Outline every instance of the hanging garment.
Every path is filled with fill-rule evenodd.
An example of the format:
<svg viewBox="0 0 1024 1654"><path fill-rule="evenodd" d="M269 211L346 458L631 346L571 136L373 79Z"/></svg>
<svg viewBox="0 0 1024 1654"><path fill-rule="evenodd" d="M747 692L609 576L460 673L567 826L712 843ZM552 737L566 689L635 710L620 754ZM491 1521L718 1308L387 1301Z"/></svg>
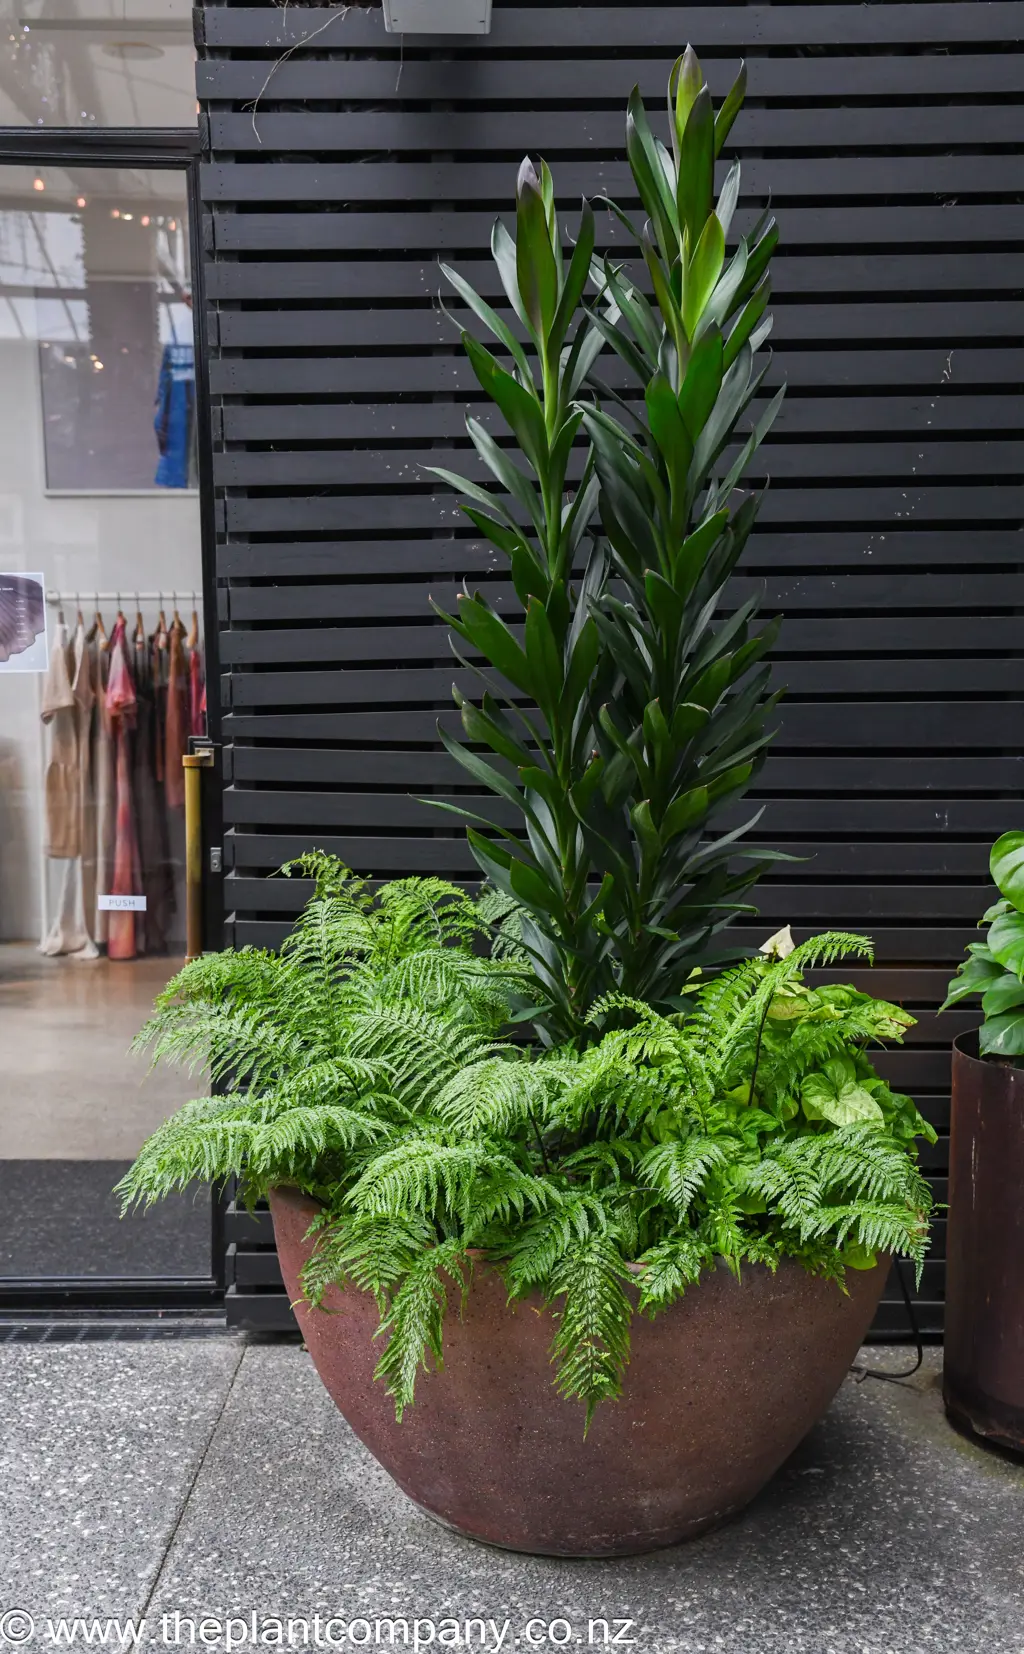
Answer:
<svg viewBox="0 0 1024 1654"><path fill-rule="evenodd" d="M164 756L164 785L167 807L172 810L182 809L184 803L184 776L182 758L188 749L189 719L189 677L184 648L185 628L176 614L169 633L167 693Z"/></svg>
<svg viewBox="0 0 1024 1654"><path fill-rule="evenodd" d="M67 835L65 842L68 846L74 841L76 853L66 859L56 913L49 931L39 946L45 955L68 955L82 959L98 958L98 950L91 934L95 900L94 876L95 858L90 854L95 832L95 812L92 786L91 731L94 698L84 624L80 615L72 645L65 653L65 666L70 665L69 681L73 700L75 795L72 806L74 818L73 833ZM62 706L58 716L67 718L67 708ZM88 895L86 887L88 861Z"/></svg>
<svg viewBox="0 0 1024 1654"><path fill-rule="evenodd" d="M142 895L143 891L132 784L133 758L133 737L137 706L135 687L127 649L126 624L123 615L119 614L111 639L106 699L114 733L116 754L116 807L113 875L109 893L115 895ZM144 914L131 912L109 913L107 934L108 956L112 959L132 959L145 950Z"/></svg>
<svg viewBox="0 0 1024 1654"><path fill-rule="evenodd" d="M61 618L55 630L48 671L43 686L41 717L50 730L49 753L44 782L45 812L45 854L54 859L74 858L81 853L81 826L79 817L78 732L75 695L72 687L67 627Z"/></svg>
<svg viewBox="0 0 1024 1654"><path fill-rule="evenodd" d="M206 692L204 663L201 649L196 645L191 648L189 656L189 735L202 736L206 734Z"/></svg>
<svg viewBox="0 0 1024 1654"><path fill-rule="evenodd" d="M115 737L106 695L110 658L109 644L99 621L93 628L87 640L94 701L92 725L91 760L95 809L95 834L92 849L93 866L91 880L93 908L87 908L87 912L94 911L93 936L101 944L107 941L110 914L94 909L96 894L109 892L112 884L116 817ZM87 846L83 871L87 898L90 887L89 850Z"/></svg>
<svg viewBox="0 0 1024 1654"><path fill-rule="evenodd" d="M141 888L148 904L142 918L146 954L167 951L171 921L175 910L175 885L163 791L158 782L156 769L157 711L152 674L152 657L144 638L137 637L133 647L136 699L136 721L133 744L133 788L142 879Z"/></svg>
<svg viewBox="0 0 1024 1654"><path fill-rule="evenodd" d="M156 486L179 488L188 488L189 480L195 400L195 376L193 347L191 343L165 345L158 382L154 423L160 455L155 477Z"/></svg>
<svg viewBox="0 0 1024 1654"><path fill-rule="evenodd" d="M165 761L167 694L169 670L169 651L170 641L163 610L161 609L155 630L150 640L151 654L151 675L154 691L156 711L156 778L162 784L165 776Z"/></svg>

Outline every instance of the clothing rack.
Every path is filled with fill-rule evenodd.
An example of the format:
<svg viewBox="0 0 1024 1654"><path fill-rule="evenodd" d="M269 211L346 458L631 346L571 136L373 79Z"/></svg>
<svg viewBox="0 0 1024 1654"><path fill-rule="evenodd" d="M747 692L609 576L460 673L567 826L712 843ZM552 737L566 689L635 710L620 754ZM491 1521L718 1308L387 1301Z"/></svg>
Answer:
<svg viewBox="0 0 1024 1654"><path fill-rule="evenodd" d="M45 600L48 605L58 607L92 601L96 604L102 603L123 605L123 601L152 604L157 603L179 606L179 600L196 609L203 607L202 594L189 589L169 588L162 591L138 592L133 589L123 588L119 591L94 591L87 589L65 592L46 590Z"/></svg>

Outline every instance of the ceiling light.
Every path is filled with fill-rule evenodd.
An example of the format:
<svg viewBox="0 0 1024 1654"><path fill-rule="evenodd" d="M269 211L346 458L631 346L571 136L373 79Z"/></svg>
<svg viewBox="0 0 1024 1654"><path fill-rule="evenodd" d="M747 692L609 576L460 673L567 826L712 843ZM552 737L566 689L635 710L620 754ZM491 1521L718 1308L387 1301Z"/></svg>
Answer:
<svg viewBox="0 0 1024 1654"><path fill-rule="evenodd" d="M76 206L81 209L86 207L87 203L85 196L79 196L76 201Z"/></svg>
<svg viewBox="0 0 1024 1654"><path fill-rule="evenodd" d="M39 192L45 190L45 181L40 177L36 177L33 181L33 189Z"/></svg>

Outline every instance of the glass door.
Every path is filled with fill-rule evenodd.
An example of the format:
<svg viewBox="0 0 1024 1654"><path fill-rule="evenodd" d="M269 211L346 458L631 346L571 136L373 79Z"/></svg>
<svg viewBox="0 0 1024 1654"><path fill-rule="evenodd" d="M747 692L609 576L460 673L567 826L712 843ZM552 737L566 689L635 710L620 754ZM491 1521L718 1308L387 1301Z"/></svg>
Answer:
<svg viewBox="0 0 1024 1654"><path fill-rule="evenodd" d="M147 1058L127 1052L153 1001L182 964L185 948L183 751L206 727L203 573L196 454L196 377L186 168L61 163L0 165L0 1047L5 1071L0 1112L0 1298L12 1282L201 1280L211 1275L211 1211L206 1191L185 1195L146 1216L120 1220L111 1190L147 1134L198 1087L174 1069L149 1074Z"/></svg>

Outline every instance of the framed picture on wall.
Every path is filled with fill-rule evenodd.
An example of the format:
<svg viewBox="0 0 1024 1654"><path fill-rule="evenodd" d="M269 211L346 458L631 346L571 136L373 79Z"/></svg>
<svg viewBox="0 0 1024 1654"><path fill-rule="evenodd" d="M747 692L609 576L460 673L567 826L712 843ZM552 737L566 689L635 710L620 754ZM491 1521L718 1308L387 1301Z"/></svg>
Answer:
<svg viewBox="0 0 1024 1654"><path fill-rule="evenodd" d="M40 573L0 573L0 672L46 672L48 663L45 593L44 576Z"/></svg>

